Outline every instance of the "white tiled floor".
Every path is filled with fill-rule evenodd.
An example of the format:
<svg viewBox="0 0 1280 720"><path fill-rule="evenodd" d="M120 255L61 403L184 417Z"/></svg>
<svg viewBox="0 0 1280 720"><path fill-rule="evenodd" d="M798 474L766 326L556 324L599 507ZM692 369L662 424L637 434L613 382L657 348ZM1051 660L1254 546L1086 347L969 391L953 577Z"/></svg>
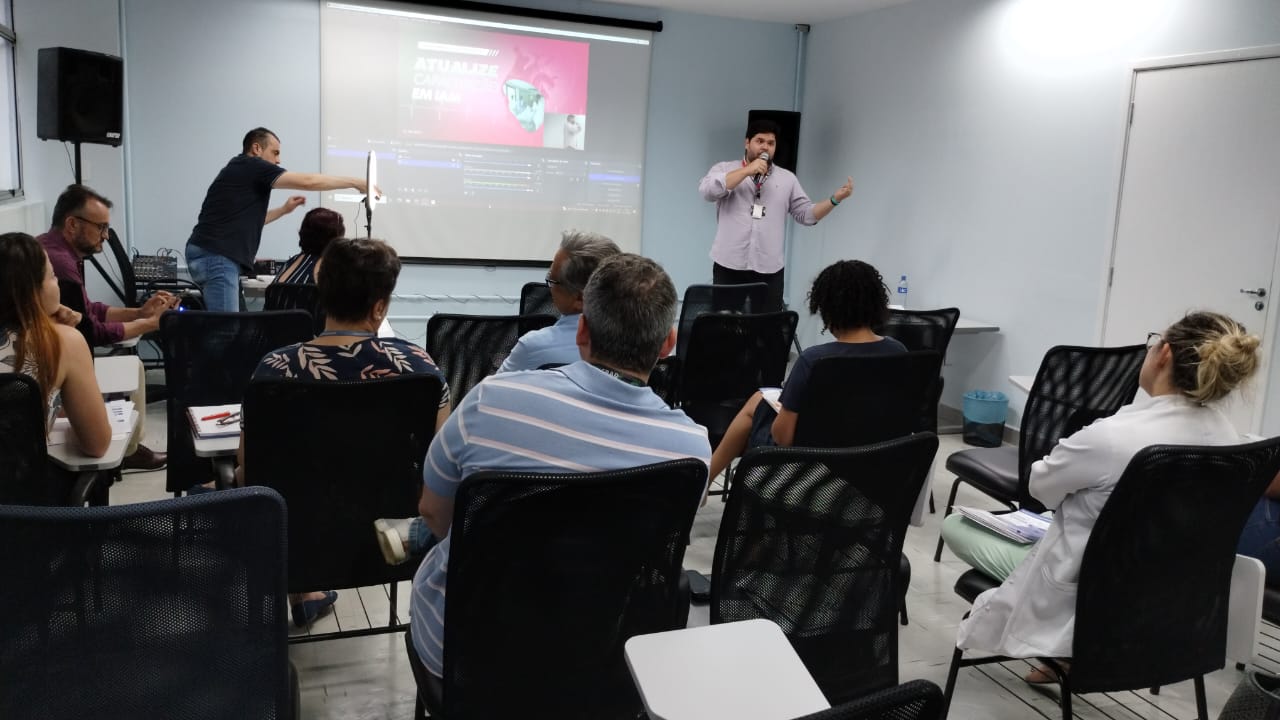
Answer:
<svg viewBox="0 0 1280 720"><path fill-rule="evenodd" d="M303 718L412 718L415 689L400 633L295 645L290 654L300 673ZM925 526L909 530L905 549L913 568L908 600L910 624L899 631L900 680L921 678L944 684L951 655L956 626L969 606L951 591L955 580L967 567L944 551L942 563L932 562L943 507L953 477L942 468L948 454L965 447L957 435L943 435L932 478L940 514L925 516ZM951 715L955 720L1058 717L1056 690L1029 686L1018 679L1026 664L1011 663L964 669L960 674ZM1169 720L1195 717L1193 689L1190 682L1164 688L1159 696L1130 692L1078 696L1073 705L1077 718L1157 718ZM315 632L386 624L390 605L384 587L341 591L336 613L316 623ZM709 572L722 506L716 497L698 512L684 566ZM111 504L164 498L164 471L126 475L122 483L112 487ZM1210 716L1214 718L1243 674L1230 666L1206 678ZM153 403L148 409L147 444L156 450L164 448L165 426L163 403ZM1280 669L1280 631L1272 626L1264 633L1261 666L1273 671ZM991 506L980 495L962 488L958 503ZM706 624L709 616L706 605L694 605L689 624ZM409 588L402 583L398 591L401 618L408 608Z"/></svg>

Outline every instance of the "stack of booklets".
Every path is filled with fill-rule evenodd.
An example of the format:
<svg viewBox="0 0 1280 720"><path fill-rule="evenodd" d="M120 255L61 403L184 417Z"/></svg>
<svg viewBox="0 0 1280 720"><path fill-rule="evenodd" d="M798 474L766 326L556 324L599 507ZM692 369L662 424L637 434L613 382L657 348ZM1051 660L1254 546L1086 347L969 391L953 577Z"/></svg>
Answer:
<svg viewBox="0 0 1280 720"><path fill-rule="evenodd" d="M995 513L973 508L957 506L953 509L964 517L1006 538L1022 544L1031 544L1042 538L1050 525L1050 518L1024 509L1006 513Z"/></svg>
<svg viewBox="0 0 1280 720"><path fill-rule="evenodd" d="M130 435L134 427L137 410L131 399L121 399L105 403L107 414L113 437L124 437ZM65 417L57 417L54 422L47 439L47 445L61 445L66 443L70 427L70 420Z"/></svg>
<svg viewBox="0 0 1280 720"><path fill-rule="evenodd" d="M241 431L240 418L241 404L227 404L210 406L192 406L187 409L188 419L197 437L201 439L207 439L237 436Z"/></svg>

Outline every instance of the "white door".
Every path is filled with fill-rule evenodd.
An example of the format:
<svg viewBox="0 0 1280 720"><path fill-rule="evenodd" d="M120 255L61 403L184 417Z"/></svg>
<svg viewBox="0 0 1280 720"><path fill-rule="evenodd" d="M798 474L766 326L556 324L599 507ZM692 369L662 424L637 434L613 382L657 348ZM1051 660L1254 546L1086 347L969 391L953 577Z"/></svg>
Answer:
<svg viewBox="0 0 1280 720"><path fill-rule="evenodd" d="M1105 346L1141 343L1147 332L1162 330L1190 309L1206 309L1225 313L1264 338L1263 349L1271 347L1269 312L1277 291L1273 279L1280 228L1280 57L1137 71L1135 81L1103 335ZM1268 372L1265 366L1251 385L1225 407L1240 430L1254 432L1261 426Z"/></svg>

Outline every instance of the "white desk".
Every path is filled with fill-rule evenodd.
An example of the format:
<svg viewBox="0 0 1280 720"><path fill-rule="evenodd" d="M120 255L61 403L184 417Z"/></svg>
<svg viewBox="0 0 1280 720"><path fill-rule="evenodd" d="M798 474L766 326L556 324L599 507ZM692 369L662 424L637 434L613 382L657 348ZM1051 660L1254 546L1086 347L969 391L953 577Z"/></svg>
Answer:
<svg viewBox="0 0 1280 720"><path fill-rule="evenodd" d="M131 431L128 435L113 436L107 451L100 459L82 454L69 443L48 446L47 453L50 460L62 468L73 471L87 471L110 470L119 467L124 457L125 450L133 436L137 433L141 416L140 413L134 413Z"/></svg>
<svg viewBox="0 0 1280 720"><path fill-rule="evenodd" d="M1000 330L999 326L988 322L967 318L962 316L958 321L953 334L972 334L988 332L997 332Z"/></svg>
<svg viewBox="0 0 1280 720"><path fill-rule="evenodd" d="M649 715L656 720L786 720L831 707L777 624L759 619L637 636L625 642L625 655L632 675Z"/></svg>
<svg viewBox="0 0 1280 720"><path fill-rule="evenodd" d="M1034 381L1034 376L1028 375L1009 375L1009 380L1013 386L1025 392L1029 392Z"/></svg>
<svg viewBox="0 0 1280 720"><path fill-rule="evenodd" d="M247 277L241 277L240 282L242 291L247 298L251 297L256 298L265 296L265 290L274 280L276 276L266 275L259 275L253 278Z"/></svg>
<svg viewBox="0 0 1280 720"><path fill-rule="evenodd" d="M138 367L140 360L135 356L109 356L94 358L94 365L95 373L100 390L103 395L130 395L137 391L139 374Z"/></svg>

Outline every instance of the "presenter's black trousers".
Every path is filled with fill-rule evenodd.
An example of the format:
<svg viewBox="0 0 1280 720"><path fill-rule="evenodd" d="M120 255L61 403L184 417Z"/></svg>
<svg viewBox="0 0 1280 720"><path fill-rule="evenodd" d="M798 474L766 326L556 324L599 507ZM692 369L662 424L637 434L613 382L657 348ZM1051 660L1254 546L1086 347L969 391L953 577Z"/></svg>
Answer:
<svg viewBox="0 0 1280 720"><path fill-rule="evenodd" d="M760 273L748 270L735 270L713 263L713 283L719 285L758 283L762 282L768 285L768 296L766 307L754 312L777 312L783 310L784 271L780 270L774 273Z"/></svg>

